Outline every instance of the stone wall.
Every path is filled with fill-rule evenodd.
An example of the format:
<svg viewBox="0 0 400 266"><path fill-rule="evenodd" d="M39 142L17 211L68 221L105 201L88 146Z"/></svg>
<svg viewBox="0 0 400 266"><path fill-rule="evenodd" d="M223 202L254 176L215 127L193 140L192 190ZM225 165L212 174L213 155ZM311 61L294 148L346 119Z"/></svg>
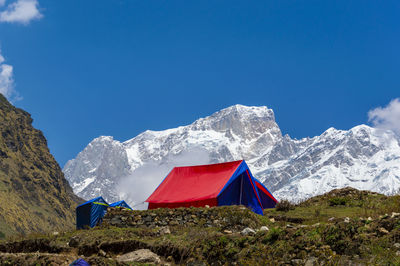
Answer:
<svg viewBox="0 0 400 266"><path fill-rule="evenodd" d="M255 228L260 226L260 219L262 216L256 214L242 206L222 206L224 207L200 208L196 208L158 209L141 211L135 210L134 211L118 208L109 208L103 220L102 226L133 227L150 227L148 228L167 226L181 226L186 227L190 226L207 227L218 227L222 229L239 230L248 227Z"/></svg>

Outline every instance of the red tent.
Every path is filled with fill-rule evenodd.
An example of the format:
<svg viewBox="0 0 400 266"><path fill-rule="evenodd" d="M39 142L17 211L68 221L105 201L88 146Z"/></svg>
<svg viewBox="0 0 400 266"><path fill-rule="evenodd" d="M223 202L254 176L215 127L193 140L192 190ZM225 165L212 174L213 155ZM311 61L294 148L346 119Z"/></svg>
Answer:
<svg viewBox="0 0 400 266"><path fill-rule="evenodd" d="M270 193L260 195L261 191L244 160L231 162L207 165L180 167L175 167L146 201L149 203L149 209L160 208L193 207L201 207L207 205L211 206L232 205L244 205L248 206L255 212L261 214L264 208L262 202L268 202L263 199L266 194L271 200L271 207L275 207L276 201Z"/></svg>

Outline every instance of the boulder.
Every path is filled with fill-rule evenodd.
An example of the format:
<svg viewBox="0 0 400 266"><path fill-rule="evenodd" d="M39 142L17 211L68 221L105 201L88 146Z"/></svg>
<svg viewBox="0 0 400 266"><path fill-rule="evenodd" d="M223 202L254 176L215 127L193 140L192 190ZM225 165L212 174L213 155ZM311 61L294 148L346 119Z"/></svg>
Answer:
<svg viewBox="0 0 400 266"><path fill-rule="evenodd" d="M161 227L158 231L158 232L160 235L171 234L171 232L168 226L163 226L165 227Z"/></svg>
<svg viewBox="0 0 400 266"><path fill-rule="evenodd" d="M269 228L267 226L263 226L258 230L261 231L269 231Z"/></svg>
<svg viewBox="0 0 400 266"><path fill-rule="evenodd" d="M129 262L148 263L152 263L157 264L161 263L160 257L159 256L148 249L140 249L135 251L127 253L117 257L117 261L122 262Z"/></svg>
<svg viewBox="0 0 400 266"><path fill-rule="evenodd" d="M255 230L252 229L248 227L246 228L241 231L241 234L245 236L250 235L254 235L256 234Z"/></svg>

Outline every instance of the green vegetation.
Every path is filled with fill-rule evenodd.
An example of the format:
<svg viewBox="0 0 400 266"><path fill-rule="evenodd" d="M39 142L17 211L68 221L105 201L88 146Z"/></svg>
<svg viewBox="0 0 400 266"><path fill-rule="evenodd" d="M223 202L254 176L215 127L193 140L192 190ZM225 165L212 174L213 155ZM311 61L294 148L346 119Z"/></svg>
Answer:
<svg viewBox="0 0 400 266"><path fill-rule="evenodd" d="M14 252L46 252L75 258L79 255L84 255L87 260L99 264L103 263L113 265L117 256L137 249L149 249L160 256L165 263L184 265L191 263L259 265L272 264L277 265L281 264L302 265L307 263L342 265L352 264L363 265L400 265L400 196L389 197L374 193L346 188L313 198L294 206L288 211L274 209L266 210L263 217L237 206L204 209L200 208L160 209L156 210L125 212L119 210L111 211L109 220L114 217L126 217L120 220L128 222L112 226L106 222L102 226L92 229L67 232L56 235L32 235L24 238L18 237L9 238L7 244L0 244L0 251L8 249ZM184 219L184 213L188 217L197 217L184 225L170 222L169 228L172 233L163 233L154 223L129 226L136 221L135 217L156 217L162 220L172 216ZM241 231L246 227L250 227L256 230L255 234L242 235ZM227 223L209 223L213 221L226 219ZM270 230L257 230L266 225ZM202 218L205 212L209 218ZM43 262L41 258L37 262Z"/></svg>
<svg viewBox="0 0 400 266"><path fill-rule="evenodd" d="M289 201L284 199L277 203L276 208L274 208L278 211L281 211L286 212L290 210L294 210L295 208L295 206Z"/></svg>

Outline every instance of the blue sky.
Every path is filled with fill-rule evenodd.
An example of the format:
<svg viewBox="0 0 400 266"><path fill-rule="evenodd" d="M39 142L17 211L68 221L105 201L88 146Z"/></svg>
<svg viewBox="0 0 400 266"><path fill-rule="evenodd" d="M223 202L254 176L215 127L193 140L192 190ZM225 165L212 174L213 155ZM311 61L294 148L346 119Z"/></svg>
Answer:
<svg viewBox="0 0 400 266"><path fill-rule="evenodd" d="M122 142L147 129L160 130L184 125L233 104L264 105L274 109L277 121L283 132L297 138L318 135L330 127L347 129L362 123L368 123L368 112L376 107L385 106L392 100L400 96L400 36L400 1L217 1L105 0L65 1L43 0L0 0L0 66L8 67L8 75L4 71L2 82L14 104L30 112L34 119L34 126L42 130L47 138L51 151L62 166L84 148L92 139L101 135L111 135Z"/></svg>

